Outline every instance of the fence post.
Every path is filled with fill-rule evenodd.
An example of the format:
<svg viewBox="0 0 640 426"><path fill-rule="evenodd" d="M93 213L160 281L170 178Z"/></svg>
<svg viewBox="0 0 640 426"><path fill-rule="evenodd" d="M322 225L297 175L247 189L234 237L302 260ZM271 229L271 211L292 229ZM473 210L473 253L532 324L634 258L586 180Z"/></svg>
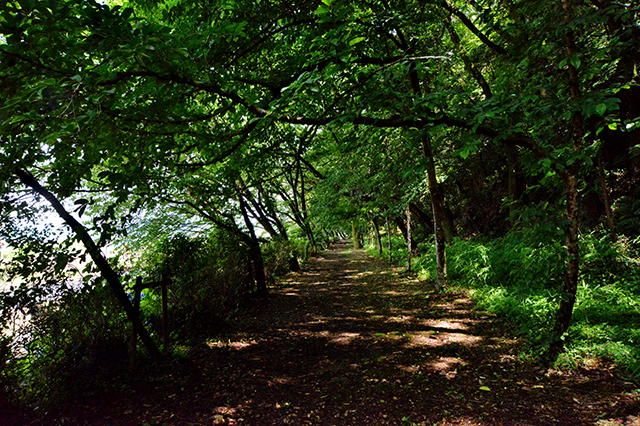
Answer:
<svg viewBox="0 0 640 426"><path fill-rule="evenodd" d="M162 312L163 332L163 336L164 348L167 352L169 348L169 340L168 307L168 302L167 289L169 282L169 278L165 276L161 276L162 303Z"/></svg>
<svg viewBox="0 0 640 426"><path fill-rule="evenodd" d="M132 324L130 340L129 355L129 368L132 372L135 368L136 363L137 341L137 337L135 329ZM136 315L139 315L139 311L141 294L141 288L142 280L141 276L136 278L136 283L134 286L134 292L133 307Z"/></svg>

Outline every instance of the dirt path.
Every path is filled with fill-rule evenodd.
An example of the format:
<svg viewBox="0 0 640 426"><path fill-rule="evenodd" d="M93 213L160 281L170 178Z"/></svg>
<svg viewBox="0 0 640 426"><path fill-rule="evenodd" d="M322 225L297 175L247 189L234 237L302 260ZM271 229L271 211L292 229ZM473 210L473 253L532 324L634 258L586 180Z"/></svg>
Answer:
<svg viewBox="0 0 640 426"><path fill-rule="evenodd" d="M562 375L516 360L518 342L507 335L497 319L472 309L472 303L461 294L448 293L427 297L415 281L402 276L402 269L394 269L342 243L311 261L301 273L289 275L266 301L258 301L233 321L233 327L223 339L212 341L142 380L141 376L85 395L74 403L48 415L42 423L58 425L367 425L638 425L639 397L630 392L638 387L626 382L610 369L597 369Z"/></svg>

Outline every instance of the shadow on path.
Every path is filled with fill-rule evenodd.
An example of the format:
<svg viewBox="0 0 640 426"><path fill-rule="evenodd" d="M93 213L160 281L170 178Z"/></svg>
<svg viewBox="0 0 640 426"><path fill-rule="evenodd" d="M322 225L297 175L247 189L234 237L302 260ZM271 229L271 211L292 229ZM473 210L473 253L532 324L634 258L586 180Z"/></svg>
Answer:
<svg viewBox="0 0 640 426"><path fill-rule="evenodd" d="M95 405L77 406L75 412L68 411L56 417L60 424L133 425L158 424L187 425L432 425L630 425L637 420L638 401L629 396L629 385L607 370L589 370L563 376L517 360L518 341L508 335L498 321L490 315L473 309L472 303L464 294L451 292L428 296L414 279L403 277L402 270L375 259L343 242L312 260L302 272L286 276L267 300L260 300L233 320L233 330L222 339L214 340L146 383L133 385L119 393L103 397L104 404L117 399L117 412L109 412ZM95 415L93 424L79 421Z"/></svg>

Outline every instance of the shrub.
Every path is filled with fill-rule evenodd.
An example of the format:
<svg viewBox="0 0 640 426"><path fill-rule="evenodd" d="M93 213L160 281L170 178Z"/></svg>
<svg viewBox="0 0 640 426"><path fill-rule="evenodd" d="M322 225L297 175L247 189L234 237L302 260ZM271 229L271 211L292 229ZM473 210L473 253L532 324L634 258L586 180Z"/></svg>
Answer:
<svg viewBox="0 0 640 426"><path fill-rule="evenodd" d="M267 275L272 278L283 275L292 270L299 268L299 259L302 260L307 252L306 244L306 240L300 239L282 241L280 240L267 242L263 247L263 253L265 268Z"/></svg>
<svg viewBox="0 0 640 426"><path fill-rule="evenodd" d="M28 403L40 406L50 404L70 392L85 388L94 384L96 378L108 377L120 371L127 358L127 346L128 324L110 289L100 283L93 285L84 285L79 290L76 286L68 287L59 299L42 304L37 310L33 310L30 320L21 331L22 339L14 335L13 354L5 367L5 377L12 385L15 396Z"/></svg>
<svg viewBox="0 0 640 426"><path fill-rule="evenodd" d="M252 289L253 281L246 247L234 236L218 230L205 237L195 237L179 234L162 239L157 252L153 252L149 258L143 259L141 263L148 266L146 276L150 280L159 279L162 275L171 277L171 284L168 289L169 301L169 312L172 334L175 339L196 339L207 333L216 332L227 315L237 307L242 297ZM156 332L160 332L161 305L159 288L144 290L141 302L141 310L153 326Z"/></svg>

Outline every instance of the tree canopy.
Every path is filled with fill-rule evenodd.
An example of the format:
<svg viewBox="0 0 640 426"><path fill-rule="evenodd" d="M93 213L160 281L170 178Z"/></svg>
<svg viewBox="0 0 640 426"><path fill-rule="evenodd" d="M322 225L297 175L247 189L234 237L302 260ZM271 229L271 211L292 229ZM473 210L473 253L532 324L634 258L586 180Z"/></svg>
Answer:
<svg viewBox="0 0 640 426"><path fill-rule="evenodd" d="M165 231L209 228L225 230L245 246L257 293L268 292L261 245L267 240L285 241L301 235L315 251L320 236L352 227L362 233L388 222L435 248L437 289L447 286L446 247L457 237L499 237L518 227L536 226L564 239L566 270L560 292L558 314L548 342L552 351L559 351L569 324L580 281L580 229L607 229L611 239L638 236L638 162L640 122L638 67L640 60L639 6L634 3L603 1L452 0L410 1L235 1L132 0L105 4L92 0L9 0L0 8L0 156L1 238L33 259L22 277L39 276L53 264L52 274L62 273L71 259L83 256L83 250L54 246L60 237L42 235L41 210L48 205L59 214L113 290L151 353L155 347L133 310L121 275L100 250L113 240L123 241L141 225L162 217L179 223ZM407 208L416 222L409 229L403 215Z"/></svg>

